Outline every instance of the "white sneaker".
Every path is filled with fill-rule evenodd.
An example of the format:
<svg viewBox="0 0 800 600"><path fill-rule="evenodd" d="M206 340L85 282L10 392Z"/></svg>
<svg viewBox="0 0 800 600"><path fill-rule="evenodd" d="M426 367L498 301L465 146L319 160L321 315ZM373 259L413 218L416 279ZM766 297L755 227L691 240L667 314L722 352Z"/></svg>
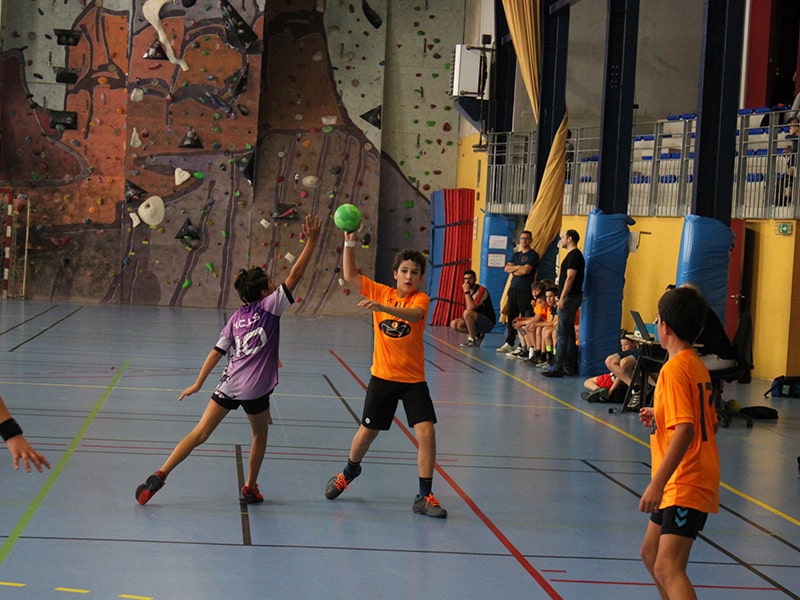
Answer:
<svg viewBox="0 0 800 600"><path fill-rule="evenodd" d="M502 346L496 349L496 352L501 353L507 353L511 352L514 348L514 347L507 343L504 343Z"/></svg>

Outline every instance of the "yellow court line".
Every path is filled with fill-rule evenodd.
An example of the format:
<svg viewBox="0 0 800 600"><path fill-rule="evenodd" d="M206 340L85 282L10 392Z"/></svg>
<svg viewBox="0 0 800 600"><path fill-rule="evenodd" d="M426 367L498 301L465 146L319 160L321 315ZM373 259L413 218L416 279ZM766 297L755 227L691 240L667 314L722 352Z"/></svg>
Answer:
<svg viewBox="0 0 800 600"><path fill-rule="evenodd" d="M594 421L607 427L629 439L647 448L651 447L648 443L600 418L556 397L511 373L507 372L493 364L483 360L437 337L426 331L427 336L473 360L500 373L558 403ZM720 487L748 501L796 526L800 526L800 520L754 497L723 482L720 482Z"/></svg>
<svg viewBox="0 0 800 600"><path fill-rule="evenodd" d="M120 594L118 597L120 598L132 600L153 600L153 597L124 594Z"/></svg>
<svg viewBox="0 0 800 600"><path fill-rule="evenodd" d="M53 589L56 591L72 593L77 593L86 594L90 593L90 590L79 589L62 587L57 587Z"/></svg>
<svg viewBox="0 0 800 600"><path fill-rule="evenodd" d="M12 582L0 581L0 586L13 587L25 587L26 585L27 584Z"/></svg>

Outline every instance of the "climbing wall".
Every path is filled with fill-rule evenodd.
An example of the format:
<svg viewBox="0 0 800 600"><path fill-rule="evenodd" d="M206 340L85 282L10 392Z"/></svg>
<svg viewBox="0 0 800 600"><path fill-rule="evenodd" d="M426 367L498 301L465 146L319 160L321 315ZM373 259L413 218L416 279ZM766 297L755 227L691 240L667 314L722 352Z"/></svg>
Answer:
<svg viewBox="0 0 800 600"><path fill-rule="evenodd" d="M404 247L428 248L430 236L430 194L437 190L455 187L457 158L458 118L449 95L453 47L463 41L464 0L393 0L390 5L388 21L385 86L382 124L384 157L387 163L382 170L379 239L389 252L381 252L378 259L378 272L382 278L390 276L392 250Z"/></svg>
<svg viewBox="0 0 800 600"><path fill-rule="evenodd" d="M19 4L3 12L5 52L0 55L0 80L2 84L0 177L19 192L28 194L32 211L30 252L27 287L28 297L87 300L101 297L119 269L119 227L113 224L124 184L122 169L124 157L126 48L129 14L113 7L119 2L107 2L108 8L101 11L89 6L38 1Z"/></svg>
<svg viewBox="0 0 800 600"><path fill-rule="evenodd" d="M370 276L389 263L396 249L409 245L428 250L429 190L452 185L456 160L448 118L449 50L461 29L448 23L447 8L437 4L437 14L424 2L360 2L217 0L149 0L132 4L112 1L64 4L29 0L10 23L4 11L4 37L20 42L0 55L2 134L0 180L29 195L32 211L28 296L54 299L219 307L239 304L231 285L237 269L258 263L281 281L303 248L302 217L312 211L322 216L326 226L313 264L297 291L300 312L351 312L355 303L340 279L341 235L332 225L332 211L342 202L356 203L364 215L358 263ZM388 40L394 22L403 30Z"/></svg>
<svg viewBox="0 0 800 600"><path fill-rule="evenodd" d="M125 143L125 201L121 206L123 248L122 271L111 294L126 303L154 302L173 305L226 306L239 302L235 292L231 295L231 283L238 269L263 262L261 256L250 255L251 212L266 209L254 202L253 186L258 124L258 103L263 47L263 14L251 3L232 5L225 0L214 5L200 1L187 8L162 0L150 0L135 7L131 17L130 62L127 91L127 127Z"/></svg>

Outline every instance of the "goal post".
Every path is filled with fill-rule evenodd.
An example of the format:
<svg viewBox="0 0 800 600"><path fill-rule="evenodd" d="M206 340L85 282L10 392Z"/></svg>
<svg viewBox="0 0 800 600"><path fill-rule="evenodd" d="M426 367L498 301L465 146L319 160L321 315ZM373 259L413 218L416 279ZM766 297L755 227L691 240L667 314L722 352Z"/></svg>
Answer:
<svg viewBox="0 0 800 600"><path fill-rule="evenodd" d="M27 272L28 228L30 220L30 203L27 194L15 194L13 188L7 187L0 187L0 213L3 217L4 222L3 233L3 262L2 299L25 298L25 283ZM24 228L24 237L22 250L20 246L20 231Z"/></svg>

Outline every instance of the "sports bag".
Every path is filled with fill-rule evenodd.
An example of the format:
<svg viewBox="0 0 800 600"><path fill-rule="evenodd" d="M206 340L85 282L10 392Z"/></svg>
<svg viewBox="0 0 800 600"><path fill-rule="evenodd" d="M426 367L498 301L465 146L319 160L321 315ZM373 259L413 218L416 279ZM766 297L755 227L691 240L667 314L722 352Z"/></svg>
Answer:
<svg viewBox="0 0 800 600"><path fill-rule="evenodd" d="M769 390L764 393L764 397L783 397L800 398L800 376L787 376L783 375L774 379Z"/></svg>

